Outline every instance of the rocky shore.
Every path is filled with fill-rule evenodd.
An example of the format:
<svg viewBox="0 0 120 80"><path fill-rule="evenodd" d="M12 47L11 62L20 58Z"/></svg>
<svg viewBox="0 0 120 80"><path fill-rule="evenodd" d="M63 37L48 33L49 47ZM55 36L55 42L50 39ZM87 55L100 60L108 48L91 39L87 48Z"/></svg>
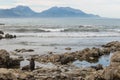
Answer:
<svg viewBox="0 0 120 80"><path fill-rule="evenodd" d="M4 33L4 32L0 30L0 40L3 39L9 39L16 38L16 35L13 35L8 33Z"/></svg>
<svg viewBox="0 0 120 80"><path fill-rule="evenodd" d="M49 63L51 63L55 66L49 67L44 67L40 66L35 69L36 70L30 71L29 68L29 64L26 69L23 70L15 66L19 66L20 68L20 61L21 61L24 59L19 56L18 58L14 58L10 57L10 52L8 52L5 50L0 50L0 80L120 80L120 42L118 41L113 41L101 46L100 48L92 47L94 48L86 48L82 50L74 52L59 54L54 54L51 52L50 54L38 55L32 55L31 57L36 61L44 64ZM100 64L96 65L97 66L83 67L77 67L71 64L77 60L82 61L84 60L91 63L96 62L97 62L100 57L104 55L108 55L111 53L113 54L110 60L110 62L109 66L104 66ZM32 52L35 50L29 49L15 49L16 53L19 54L23 53L24 52ZM19 53L20 51L21 53ZM70 48L69 49L70 51Z"/></svg>

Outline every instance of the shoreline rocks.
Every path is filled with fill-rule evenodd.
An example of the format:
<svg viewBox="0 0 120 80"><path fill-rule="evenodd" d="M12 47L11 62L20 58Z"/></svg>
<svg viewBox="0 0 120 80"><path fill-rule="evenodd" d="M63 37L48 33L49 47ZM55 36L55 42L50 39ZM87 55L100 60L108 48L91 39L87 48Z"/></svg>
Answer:
<svg viewBox="0 0 120 80"><path fill-rule="evenodd" d="M16 38L16 35L12 35L7 33L7 35L6 33L4 38L7 39Z"/></svg>
<svg viewBox="0 0 120 80"><path fill-rule="evenodd" d="M29 65L25 67L24 68L23 70L19 69L12 69L0 68L0 79L5 80L40 80L120 80L120 46L120 42L116 41L108 43L105 45L101 47L103 48L86 48L80 51L73 52L61 54L51 54L43 55L37 56L39 55L33 56L31 57L35 59L35 60L39 62L46 63L51 62L57 66L54 67L40 67L32 71L25 70L28 69ZM85 60L89 62L96 62L101 56L105 55L109 55L112 51L113 54L110 61L110 65L106 66L101 66L103 65L99 64L98 65L85 68L79 68L72 65L71 63L76 60ZM11 59L9 53L5 50L0 50L0 58L3 63L1 61L2 65L4 62L5 66L7 62L11 61ZM12 57L12 63L18 63L17 65L20 63L16 61ZM13 64L12 64L12 65L16 66ZM18 51L19 53L19 50Z"/></svg>
<svg viewBox="0 0 120 80"><path fill-rule="evenodd" d="M0 39L9 39L16 38L16 35L13 35L8 33L4 33L4 32L0 30Z"/></svg>
<svg viewBox="0 0 120 80"><path fill-rule="evenodd" d="M57 63L66 64L70 62L72 62L76 60L81 60L79 61L85 60L89 62L97 62L99 58L103 55L105 55L110 54L110 50L105 48L103 49L95 48L89 49L91 48L88 48L84 49L82 51L78 51L69 53L59 54L49 54L51 55L47 54L47 55L34 56L35 60L41 62L48 62Z"/></svg>
<svg viewBox="0 0 120 80"><path fill-rule="evenodd" d="M43 62L46 63L51 62L57 64L55 63L61 64L59 63L64 64L66 64L72 62L76 60L81 60L79 61L85 60L89 62L98 62L99 58L104 55L108 55L112 52L119 51L120 46L120 42L116 41L115 41L108 43L103 46L101 47L103 48L94 48L96 47L90 48L86 48L80 51L66 53L60 54L52 54L54 53L50 54L40 55L39 57L39 55L32 57L36 59L35 60L39 62Z"/></svg>

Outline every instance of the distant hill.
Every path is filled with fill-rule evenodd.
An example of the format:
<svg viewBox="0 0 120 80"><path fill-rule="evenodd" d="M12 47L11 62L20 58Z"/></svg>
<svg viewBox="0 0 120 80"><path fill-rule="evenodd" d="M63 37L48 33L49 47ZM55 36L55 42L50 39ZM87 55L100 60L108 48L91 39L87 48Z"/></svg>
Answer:
<svg viewBox="0 0 120 80"><path fill-rule="evenodd" d="M88 14L80 10L71 8L69 7L53 7L47 10L43 11L40 13L34 12L33 10L26 6L17 6L17 7L9 9L0 9L0 17L81 17L90 18L90 17L94 18L98 18L100 16L92 14Z"/></svg>
<svg viewBox="0 0 120 80"><path fill-rule="evenodd" d="M17 7L9 9L0 9L0 17L31 17L37 13L33 11L28 7L26 6L17 6Z"/></svg>

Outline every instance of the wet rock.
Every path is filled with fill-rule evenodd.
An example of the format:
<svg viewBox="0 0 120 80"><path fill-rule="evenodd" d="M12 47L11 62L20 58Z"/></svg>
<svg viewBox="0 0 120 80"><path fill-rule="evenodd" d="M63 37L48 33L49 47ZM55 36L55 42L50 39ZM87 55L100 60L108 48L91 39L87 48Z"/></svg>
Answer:
<svg viewBox="0 0 120 80"><path fill-rule="evenodd" d="M0 39L7 39L16 38L16 35L12 35L8 33L6 35L4 32L0 30Z"/></svg>
<svg viewBox="0 0 120 80"><path fill-rule="evenodd" d="M99 58L99 57L103 55L101 49L97 48L93 47L95 48L90 48L92 49L89 48L83 49L81 52L77 53L76 57L78 55L80 57L79 60L85 60L89 62L97 62Z"/></svg>
<svg viewBox="0 0 120 80"><path fill-rule="evenodd" d="M21 68L23 69L20 70L24 70L29 71L30 70L30 66L28 65L25 66Z"/></svg>
<svg viewBox="0 0 120 80"><path fill-rule="evenodd" d="M104 47L108 47L115 46L115 47L119 46L120 42L118 41L113 41L111 42L110 42L104 45L101 46Z"/></svg>
<svg viewBox="0 0 120 80"><path fill-rule="evenodd" d="M103 68L104 67L100 64L99 64L95 66L91 66L91 68L94 68L96 70L102 70Z"/></svg>
<svg viewBox="0 0 120 80"><path fill-rule="evenodd" d="M67 64L76 60L81 60L79 61L85 60L91 63L96 62L98 62L99 58L104 55L109 55L114 48L118 47L117 44L118 46L118 42L114 42L116 43L116 47L115 45L114 47L112 46L111 48L107 47L97 48L96 47L90 48L86 48L82 50L74 52L70 52L61 54L53 54L51 51L50 54L45 55L37 56L34 57L36 61L37 60L38 62L42 62L46 63L51 62L55 64L57 63L58 65L58 63L63 64ZM113 45L115 44L111 44Z"/></svg>
<svg viewBox="0 0 120 80"><path fill-rule="evenodd" d="M17 58L10 58L10 54L5 50L1 49L3 50L0 50L0 68L15 68L20 66L20 63L21 59Z"/></svg>
<svg viewBox="0 0 120 80"><path fill-rule="evenodd" d="M113 41L111 42L110 42L104 45L102 45L102 47L107 48L108 48L112 51L120 51L120 42L118 41Z"/></svg>
<svg viewBox="0 0 120 80"><path fill-rule="evenodd" d="M62 65L66 64L75 60L73 56L69 56L61 58L60 62L61 62Z"/></svg>
<svg viewBox="0 0 120 80"><path fill-rule="evenodd" d="M12 35L7 33L6 35L5 33L5 38L10 38L8 39L15 38L16 38L16 35Z"/></svg>
<svg viewBox="0 0 120 80"><path fill-rule="evenodd" d="M20 66L20 62L24 59L16 58L10 58L9 63L8 61L9 65L8 68L19 68Z"/></svg>
<svg viewBox="0 0 120 80"><path fill-rule="evenodd" d="M40 62L50 62L57 63L55 62L59 63L60 61L61 64L65 64L75 61L77 59L81 60L85 60L89 62L97 62L100 57L105 54L109 53L109 50L107 49L103 50L98 48L94 48L90 49L91 48L88 48L84 49L82 51L78 51L69 53L59 54L52 54L52 53L49 55L37 56L37 59L36 60Z"/></svg>
<svg viewBox="0 0 120 80"><path fill-rule="evenodd" d="M54 53L52 52L48 52L49 55L50 53L50 55Z"/></svg>
<svg viewBox="0 0 120 80"><path fill-rule="evenodd" d="M71 50L73 48L68 47L66 48L64 49L66 50Z"/></svg>
<svg viewBox="0 0 120 80"><path fill-rule="evenodd" d="M0 25L6 25L4 23L0 23Z"/></svg>
<svg viewBox="0 0 120 80"><path fill-rule="evenodd" d="M10 56L8 52L7 51L2 49L1 51L0 49L0 67L7 67L8 65L8 63L10 59L9 55Z"/></svg>
<svg viewBox="0 0 120 80"><path fill-rule="evenodd" d="M4 32L0 30L0 34L2 34L3 36Z"/></svg>
<svg viewBox="0 0 120 80"><path fill-rule="evenodd" d="M18 52L22 52L20 53L27 52L34 52L34 50L32 49L17 49L14 51Z"/></svg>

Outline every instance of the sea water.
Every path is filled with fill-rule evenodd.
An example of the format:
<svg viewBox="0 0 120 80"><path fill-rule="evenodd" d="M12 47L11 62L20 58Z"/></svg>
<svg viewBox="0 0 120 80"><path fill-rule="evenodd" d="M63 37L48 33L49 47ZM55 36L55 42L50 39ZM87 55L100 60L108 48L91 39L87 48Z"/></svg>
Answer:
<svg viewBox="0 0 120 80"><path fill-rule="evenodd" d="M0 18L0 23L6 24L4 25L0 25L0 30L4 31L6 33L17 35L17 38L15 39L6 39L0 40L0 47L1 49L5 49L9 51L14 51L15 49L19 49L23 48L28 49L33 49L35 50L34 54L39 54L39 55L43 54L47 54L48 52L52 52L56 54L60 54L65 52L69 52L76 51L80 50L84 48L99 47L104 44L111 41L120 41L120 19L110 19L106 18L106 19L101 18L97 19L77 18ZM66 46L67 47L71 47L73 49L70 51L65 50ZM26 55L27 57L27 54Z"/></svg>

